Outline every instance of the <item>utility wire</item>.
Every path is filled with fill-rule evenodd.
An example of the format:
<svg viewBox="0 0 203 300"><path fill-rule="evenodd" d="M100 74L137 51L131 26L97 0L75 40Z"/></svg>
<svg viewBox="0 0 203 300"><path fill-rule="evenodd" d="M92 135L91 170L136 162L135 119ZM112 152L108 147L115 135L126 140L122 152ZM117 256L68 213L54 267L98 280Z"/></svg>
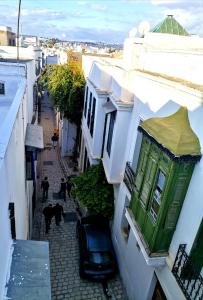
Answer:
<svg viewBox="0 0 203 300"><path fill-rule="evenodd" d="M21 0L19 0L18 10L18 14L17 27L17 61L19 64L19 31L20 19L21 5Z"/></svg>

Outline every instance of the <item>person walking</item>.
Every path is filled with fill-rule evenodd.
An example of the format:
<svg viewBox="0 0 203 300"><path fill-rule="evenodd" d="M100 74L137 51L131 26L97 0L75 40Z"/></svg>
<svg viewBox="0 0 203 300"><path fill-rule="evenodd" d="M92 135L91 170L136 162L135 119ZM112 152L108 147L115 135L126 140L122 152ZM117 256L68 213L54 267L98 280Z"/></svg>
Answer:
<svg viewBox="0 0 203 300"><path fill-rule="evenodd" d="M57 133L53 133L55 134L51 137L52 143L53 148L55 149L57 145L58 141L58 137Z"/></svg>
<svg viewBox="0 0 203 300"><path fill-rule="evenodd" d="M53 211L52 204L49 204L48 206L43 209L43 213L45 218L45 233L47 234L50 228L51 221L53 216Z"/></svg>
<svg viewBox="0 0 203 300"><path fill-rule="evenodd" d="M71 191L72 185L70 181L70 177L69 176L66 182L66 185L69 199L71 196Z"/></svg>
<svg viewBox="0 0 203 300"><path fill-rule="evenodd" d="M64 207L59 204L59 203L55 203L57 204L53 207L53 213L55 217L55 221L57 226L59 226L62 218L63 213L64 214L63 208Z"/></svg>
<svg viewBox="0 0 203 300"><path fill-rule="evenodd" d="M60 188L59 195L63 197L64 203L66 200L66 183L64 179L65 178L61 178Z"/></svg>
<svg viewBox="0 0 203 300"><path fill-rule="evenodd" d="M41 183L41 188L43 191L43 200L46 199L48 199L48 194L49 186L48 177L44 177L44 181L43 179Z"/></svg>

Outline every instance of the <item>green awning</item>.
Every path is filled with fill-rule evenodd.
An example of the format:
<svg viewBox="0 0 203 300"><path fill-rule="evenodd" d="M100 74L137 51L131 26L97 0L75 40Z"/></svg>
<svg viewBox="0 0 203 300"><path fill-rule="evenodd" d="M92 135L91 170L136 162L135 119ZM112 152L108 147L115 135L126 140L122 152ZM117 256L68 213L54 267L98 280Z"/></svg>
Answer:
<svg viewBox="0 0 203 300"><path fill-rule="evenodd" d="M167 117L157 118L151 118L144 121L140 126L141 128L159 144L164 148L168 149L175 157L186 156L196 156L200 157L201 153L199 140L198 138L191 128L188 117L188 113L187 108L181 107L177 112Z"/></svg>
<svg viewBox="0 0 203 300"><path fill-rule="evenodd" d="M172 15L168 15L163 21L154 27L151 31L151 32L160 33L174 34L175 35L189 36L189 34L175 19Z"/></svg>

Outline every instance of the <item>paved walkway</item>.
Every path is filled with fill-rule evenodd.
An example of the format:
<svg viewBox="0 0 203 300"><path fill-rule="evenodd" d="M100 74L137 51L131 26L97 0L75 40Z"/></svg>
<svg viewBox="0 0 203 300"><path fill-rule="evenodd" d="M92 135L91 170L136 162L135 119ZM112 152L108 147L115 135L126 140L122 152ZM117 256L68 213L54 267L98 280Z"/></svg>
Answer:
<svg viewBox="0 0 203 300"><path fill-rule="evenodd" d="M49 241L50 253L51 282L52 290L52 300L78 300L83 299L92 300L107 299L103 291L101 283L93 282L86 280L81 280L79 276L79 266L78 262L79 256L78 242L76 238L76 218L74 202L72 199L67 199L66 203L56 197L56 194L59 189L61 177L65 177L62 171L57 150L51 148L51 138L55 124L55 113L45 93L42 102L41 124L44 129L44 139L45 149L39 154L38 173L38 183L47 175L50 184L48 201L44 204L41 198L39 186L38 201L36 206L33 231L33 239ZM48 234L45 234L45 228L44 219L42 213L43 208L49 203L47 202L54 204L58 202L62 205L68 217L66 221L62 221L60 226L55 225L54 218L52 221L51 228ZM109 281L108 284L110 292L115 296L110 299L128 299L124 295L122 284L119 275L114 279ZM66 170L70 175L72 171L66 163Z"/></svg>

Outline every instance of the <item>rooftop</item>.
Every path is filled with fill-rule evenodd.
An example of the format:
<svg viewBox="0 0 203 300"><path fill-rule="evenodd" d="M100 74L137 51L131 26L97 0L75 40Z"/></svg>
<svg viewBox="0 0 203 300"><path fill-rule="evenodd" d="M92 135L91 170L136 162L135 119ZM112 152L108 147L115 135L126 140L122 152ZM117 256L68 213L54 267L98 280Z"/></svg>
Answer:
<svg viewBox="0 0 203 300"><path fill-rule="evenodd" d="M158 33L162 33L178 35L189 36L189 33L177 22L173 16L174 15L168 15L163 21L154 27L151 31L151 32Z"/></svg>
<svg viewBox="0 0 203 300"><path fill-rule="evenodd" d="M25 240L16 240L14 243L14 249L12 257L12 262L11 266L10 277L7 287L7 299L20 300L24 299L29 300L34 300L38 299L43 300L51 300L50 270L49 261L49 246L48 242Z"/></svg>

